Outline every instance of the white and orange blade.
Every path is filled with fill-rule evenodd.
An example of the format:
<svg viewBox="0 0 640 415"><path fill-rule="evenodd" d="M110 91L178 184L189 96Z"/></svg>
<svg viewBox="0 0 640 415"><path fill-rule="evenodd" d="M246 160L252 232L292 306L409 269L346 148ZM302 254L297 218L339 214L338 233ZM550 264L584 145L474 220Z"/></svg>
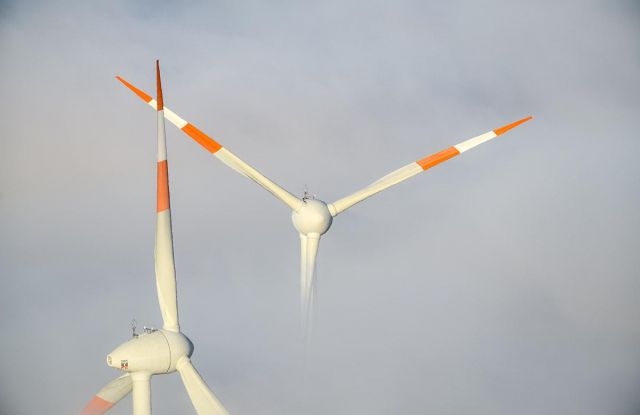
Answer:
<svg viewBox="0 0 640 415"><path fill-rule="evenodd" d="M333 203L328 205L330 212L334 216L346 210L356 204L379 192L388 188L465 152L502 134L532 119L530 116L515 122L493 130L472 138L463 142L404 166L392 172L366 187Z"/></svg>
<svg viewBox="0 0 640 415"><path fill-rule="evenodd" d="M157 92L157 144L158 148L157 167L157 208L155 254L155 265L156 281L158 298L163 320L163 328L170 331L179 332L176 281L172 234L168 172L163 99L159 66L159 62L156 62Z"/></svg>
<svg viewBox="0 0 640 415"><path fill-rule="evenodd" d="M223 146L190 123L180 117L168 108L164 106L164 117L208 151L234 170L252 180L268 191L296 212L302 206L302 201L280 186L266 177L249 165L244 162ZM157 110L158 106L157 101L143 91L139 89L119 76L116 76L117 79L153 108Z"/></svg>
<svg viewBox="0 0 640 415"><path fill-rule="evenodd" d="M132 391L132 381L129 374L126 374L115 379L97 393L89 402L81 412L80 415L100 415L105 413L127 395Z"/></svg>

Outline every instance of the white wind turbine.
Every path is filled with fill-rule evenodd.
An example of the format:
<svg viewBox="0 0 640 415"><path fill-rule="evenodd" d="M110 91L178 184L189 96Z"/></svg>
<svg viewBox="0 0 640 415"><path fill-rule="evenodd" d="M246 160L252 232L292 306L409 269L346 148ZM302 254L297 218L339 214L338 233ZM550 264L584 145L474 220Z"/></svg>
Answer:
<svg viewBox="0 0 640 415"><path fill-rule="evenodd" d="M157 291L163 322L163 329L148 329L118 347L107 356L108 365L126 372L98 392L82 411L80 415L96 415L103 414L133 390L133 415L151 415L151 398L150 379L152 375L164 374L178 371L195 409L199 415L229 415L225 409L212 392L194 367L190 359L193 351L193 343L180 331L178 317L176 284L171 223L170 203L162 95L158 62L156 65L157 74L158 146L157 183L157 211L155 253L155 267Z"/></svg>
<svg viewBox="0 0 640 415"><path fill-rule="evenodd" d="M254 181L277 198L291 209L293 225L299 233L301 249L300 274L301 303L303 322L303 329L306 337L310 328L314 294L316 257L321 236L328 231L335 216L367 198L494 138L533 118L530 116L472 138L404 166L390 173L369 185L343 198L328 204L323 201L308 197L305 191L303 198L298 198L254 169L216 141L166 107L165 106L164 117L232 169ZM157 108L157 102L150 96L122 78L118 76L116 78L153 108Z"/></svg>

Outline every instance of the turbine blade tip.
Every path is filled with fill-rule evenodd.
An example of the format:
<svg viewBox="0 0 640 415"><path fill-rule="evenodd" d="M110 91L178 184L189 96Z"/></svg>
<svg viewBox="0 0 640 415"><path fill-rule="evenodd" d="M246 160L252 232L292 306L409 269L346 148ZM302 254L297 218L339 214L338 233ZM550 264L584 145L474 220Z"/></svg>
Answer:
<svg viewBox="0 0 640 415"><path fill-rule="evenodd" d="M160 73L159 60L156 60L156 67L157 89L157 111L162 111L164 107L163 106L163 98Z"/></svg>
<svg viewBox="0 0 640 415"><path fill-rule="evenodd" d="M493 130L496 135L500 135L534 118L531 116L529 116L512 123Z"/></svg>
<svg viewBox="0 0 640 415"><path fill-rule="evenodd" d="M137 88L127 81L121 77L120 76L116 76L117 81L118 80L124 85L128 88L144 101L148 103L153 99L147 94L141 90Z"/></svg>
<svg viewBox="0 0 640 415"><path fill-rule="evenodd" d="M85 407L82 411L80 415L99 415L103 414L109 410L114 404L96 395L92 399Z"/></svg>

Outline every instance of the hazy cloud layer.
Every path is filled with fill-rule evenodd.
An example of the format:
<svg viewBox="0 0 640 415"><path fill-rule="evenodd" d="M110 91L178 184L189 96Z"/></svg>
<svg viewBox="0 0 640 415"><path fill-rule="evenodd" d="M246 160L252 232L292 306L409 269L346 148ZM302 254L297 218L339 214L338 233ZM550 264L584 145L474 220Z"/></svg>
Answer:
<svg viewBox="0 0 640 415"><path fill-rule="evenodd" d="M363 203L338 218L321 243L319 262L319 313L314 342L305 359L298 335L298 240L286 209L267 193L221 164L170 126L168 138L181 324L196 346L193 361L232 414L636 414L640 409L640 257L640 176L637 119L640 112L640 7L633 1L492 2L197 2L60 2L0 2L0 319L1 327L0 413L6 414L73 414L116 373L105 365L105 355L129 336L129 320L160 326L153 274L155 115L113 79L116 73L153 92L153 60L161 58L166 103L293 193L300 194L304 187L331 202L408 162L527 115L537 118L514 132ZM153 378L154 414L193 413L178 375ZM130 397L111 411L115 414L131 413Z"/></svg>

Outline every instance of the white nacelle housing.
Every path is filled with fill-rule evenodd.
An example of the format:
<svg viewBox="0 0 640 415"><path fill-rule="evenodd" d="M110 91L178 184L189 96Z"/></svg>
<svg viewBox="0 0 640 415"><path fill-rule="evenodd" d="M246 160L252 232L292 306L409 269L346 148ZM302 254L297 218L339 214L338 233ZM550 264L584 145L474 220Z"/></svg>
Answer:
<svg viewBox="0 0 640 415"><path fill-rule="evenodd" d="M159 374L172 372L176 370L176 365L179 359L184 356L190 357L193 351L193 345L189 339L181 333L163 330L157 330L148 333L144 333L119 346L107 356L107 362L109 366L128 372L147 372L153 374Z"/></svg>

